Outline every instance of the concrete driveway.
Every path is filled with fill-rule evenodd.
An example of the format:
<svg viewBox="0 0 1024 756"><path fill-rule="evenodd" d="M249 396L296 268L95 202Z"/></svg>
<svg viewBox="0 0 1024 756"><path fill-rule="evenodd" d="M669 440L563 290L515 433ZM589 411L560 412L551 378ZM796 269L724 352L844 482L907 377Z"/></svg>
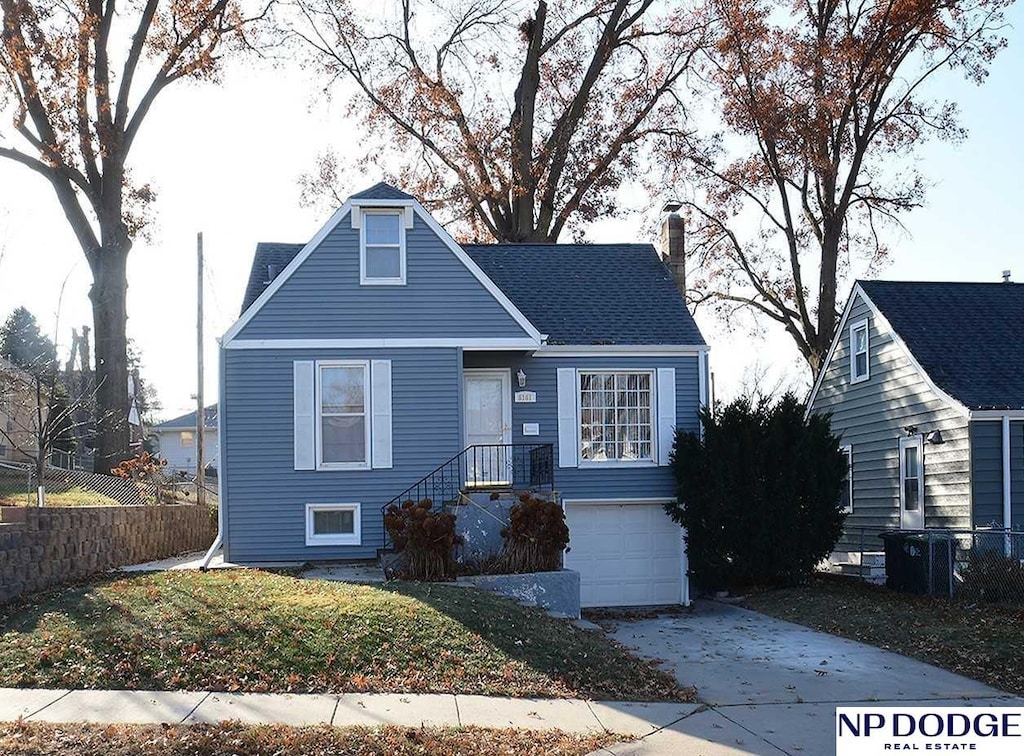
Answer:
<svg viewBox="0 0 1024 756"><path fill-rule="evenodd" d="M976 705L1022 706L1024 702L985 685L914 660L726 604L697 601L692 611L650 619L613 621L609 635L644 657L659 660L662 668L674 674L682 685L695 685L703 708L637 743L608 749L615 754L782 754L814 756L834 754L834 715L836 706L887 702L953 706Z"/></svg>

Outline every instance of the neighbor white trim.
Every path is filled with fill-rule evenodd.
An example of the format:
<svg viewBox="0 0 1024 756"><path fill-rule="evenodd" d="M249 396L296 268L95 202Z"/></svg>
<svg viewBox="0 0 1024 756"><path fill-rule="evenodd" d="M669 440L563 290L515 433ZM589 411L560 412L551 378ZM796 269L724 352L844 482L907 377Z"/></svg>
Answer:
<svg viewBox="0 0 1024 756"><path fill-rule="evenodd" d="M846 328L852 306L857 296L861 297L870 311L877 333L886 332L890 334L895 344L899 347L929 388L941 399L953 409L966 417L972 416L970 410L962 403L938 387L916 359L906 344L859 284L855 283L836 330L836 334L830 346L816 380L807 398L805 417L809 416L825 375L831 363L836 349Z"/></svg>
<svg viewBox="0 0 1024 756"><path fill-rule="evenodd" d="M546 338L511 301L455 241L415 199L390 200L350 199L335 213L229 329L223 336L223 343L226 348L231 348L231 342L322 242L354 208L373 207L410 207L437 236L526 333L533 347L539 347Z"/></svg>
<svg viewBox="0 0 1024 756"><path fill-rule="evenodd" d="M925 468L924 441L922 433L912 436L903 436L898 439L899 459L899 503L900 527L904 529L918 529L906 523L906 461L905 450L913 446L918 449L918 483L919 511L922 530L926 524L925 515L926 498L925 491Z"/></svg>
<svg viewBox="0 0 1024 756"><path fill-rule="evenodd" d="M1020 420L1024 420L1024 410L971 410L968 418L975 421L996 420L1001 420L1005 417L1012 421Z"/></svg>
<svg viewBox="0 0 1024 756"><path fill-rule="evenodd" d="M850 345L849 349L850 359L850 381L851 385L868 381L870 378L870 358L871 354L870 341L870 322L868 318L864 318L853 323L849 327L849 337ZM855 347L855 334L863 328L864 335L865 372L861 375L857 375L856 364L856 358L858 354Z"/></svg>
<svg viewBox="0 0 1024 756"><path fill-rule="evenodd" d="M551 358L574 357L662 357L669 356L673 357L706 354L710 351L707 345L558 345L542 344L531 357L547 357Z"/></svg>
<svg viewBox="0 0 1024 756"><path fill-rule="evenodd" d="M371 435L370 430L372 422L370 360L321 360L315 362L315 399L314 403L315 437L315 458L316 470L330 471L335 470L371 470ZM357 367L363 369L364 460L360 462L324 462L322 450L323 407L322 398L322 373L325 368L343 368L345 367Z"/></svg>
<svg viewBox="0 0 1024 756"><path fill-rule="evenodd" d="M537 345L531 338L510 338L367 338L345 339L243 339L235 340L224 348L232 350L314 349L385 349L408 348L460 348L470 351L501 350L533 350Z"/></svg>
<svg viewBox="0 0 1024 756"><path fill-rule="evenodd" d="M1003 527L1008 530L1012 528L1012 480L1010 420L1009 415L1004 415L1001 422L1002 458L1002 495Z"/></svg>
<svg viewBox="0 0 1024 756"><path fill-rule="evenodd" d="M357 502L349 503L307 503L305 507L306 526L305 531L305 546L311 546L338 545L355 546L361 545L361 504ZM319 511L353 511L353 531L350 535L345 533L322 535L316 535L313 531L314 522L313 513Z"/></svg>

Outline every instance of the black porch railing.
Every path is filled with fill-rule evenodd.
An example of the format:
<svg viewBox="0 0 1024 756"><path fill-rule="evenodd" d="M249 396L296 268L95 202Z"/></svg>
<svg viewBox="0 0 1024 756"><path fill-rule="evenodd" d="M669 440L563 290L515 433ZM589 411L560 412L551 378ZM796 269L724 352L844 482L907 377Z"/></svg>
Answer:
<svg viewBox="0 0 1024 756"><path fill-rule="evenodd" d="M462 494L477 491L515 490L520 489L553 489L554 464L552 444L494 444L469 446L396 496L382 507L382 515L391 504L398 505L409 500L417 502L430 498L435 508L442 509L457 503Z"/></svg>

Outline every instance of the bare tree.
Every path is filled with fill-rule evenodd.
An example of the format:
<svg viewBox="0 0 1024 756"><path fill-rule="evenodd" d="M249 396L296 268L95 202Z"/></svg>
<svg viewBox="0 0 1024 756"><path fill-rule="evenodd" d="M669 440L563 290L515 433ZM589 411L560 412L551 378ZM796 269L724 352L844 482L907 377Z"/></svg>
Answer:
<svg viewBox="0 0 1024 756"><path fill-rule="evenodd" d="M329 91L338 81L354 85L353 112L359 113L369 136L384 150L371 156L375 167L389 156L400 165L394 180L455 221L455 231L464 237L516 242L555 241L566 228L578 234L584 223L618 213L617 191L623 183L648 180L672 143L688 140L682 84L697 51L706 40L705 17L675 4L650 0L571 0L552 7L540 0L533 9L513 0L457 0L451 3L410 0L380 4L363 14L345 0L295 0L299 16L288 32L304 42ZM305 181L306 196L336 189L339 161L331 155Z"/></svg>
<svg viewBox="0 0 1024 756"><path fill-rule="evenodd" d="M129 154L157 97L170 85L183 79L202 80L216 78L223 55L246 42L243 32L249 25L238 4L229 0L138 0L119 8L115 0L0 0L2 31L0 50L0 104L11 113L11 129L0 132L0 156L36 172L50 183L90 267L93 279L90 293L94 323L99 420L95 471L107 473L128 453L127 259L134 240L144 232L155 193L150 185L132 180L128 162Z"/></svg>
<svg viewBox="0 0 1024 756"><path fill-rule="evenodd" d="M1013 0L929 0L793 1L781 7L766 0L710 0L719 30L718 44L709 51L708 77L721 104L725 127L718 149L679 155L679 164L702 179L703 195L690 205L690 254L697 263L690 297L698 302L710 301L727 314L743 308L783 325L816 377L833 338L838 318L837 285L853 263L873 269L890 255L880 231L923 202L926 185L911 159L915 149L928 138L962 139L954 102L930 100L924 89L925 83L953 70L980 84L993 58L1003 46L1004 10Z"/></svg>

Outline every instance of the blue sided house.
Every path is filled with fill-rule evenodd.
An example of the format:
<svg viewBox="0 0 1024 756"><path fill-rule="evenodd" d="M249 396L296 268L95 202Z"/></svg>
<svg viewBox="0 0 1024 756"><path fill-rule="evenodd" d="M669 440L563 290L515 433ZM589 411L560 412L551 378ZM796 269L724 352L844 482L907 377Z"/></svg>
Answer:
<svg viewBox="0 0 1024 756"><path fill-rule="evenodd" d="M239 319L222 338L220 357L221 525L225 559L238 563L373 559L385 545L382 510L390 502L429 497L436 503L472 491L536 489L558 493L572 534L564 566L581 572L583 606L619 606L688 603L686 559L681 529L664 514L663 504L675 497L669 458L676 428L696 431L708 390L707 348L665 263L652 246L641 244L458 244L411 196L383 183L352 196L307 244L258 244Z"/></svg>

